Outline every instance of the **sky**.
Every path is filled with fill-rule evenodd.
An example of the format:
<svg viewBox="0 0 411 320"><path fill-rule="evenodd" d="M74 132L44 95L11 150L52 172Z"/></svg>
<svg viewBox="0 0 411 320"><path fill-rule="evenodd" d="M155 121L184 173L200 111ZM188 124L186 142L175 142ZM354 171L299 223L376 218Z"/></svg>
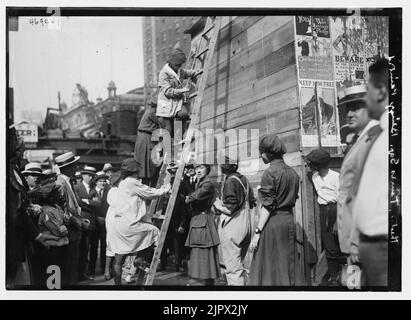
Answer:
<svg viewBox="0 0 411 320"><path fill-rule="evenodd" d="M89 100L95 101L98 96L107 98L107 87L110 80L115 82L118 94L124 93L138 87L143 86L144 78L142 36L142 17L60 17L61 30L50 29L46 26L30 24L30 17L19 17L19 32L10 31L9 38L10 86L14 88L15 122L31 119L22 119L22 111L28 110L44 119L48 107L58 107L57 93L61 92L62 101L66 102L69 108L72 104L72 95L76 82L87 88Z"/></svg>

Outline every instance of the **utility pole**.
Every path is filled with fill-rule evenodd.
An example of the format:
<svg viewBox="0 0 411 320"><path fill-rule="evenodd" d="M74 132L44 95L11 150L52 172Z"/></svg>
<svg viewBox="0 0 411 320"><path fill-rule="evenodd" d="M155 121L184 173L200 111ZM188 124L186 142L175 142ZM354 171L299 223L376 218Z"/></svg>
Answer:
<svg viewBox="0 0 411 320"><path fill-rule="evenodd" d="M61 95L59 90L58 93L58 108L60 112L62 111L61 106Z"/></svg>

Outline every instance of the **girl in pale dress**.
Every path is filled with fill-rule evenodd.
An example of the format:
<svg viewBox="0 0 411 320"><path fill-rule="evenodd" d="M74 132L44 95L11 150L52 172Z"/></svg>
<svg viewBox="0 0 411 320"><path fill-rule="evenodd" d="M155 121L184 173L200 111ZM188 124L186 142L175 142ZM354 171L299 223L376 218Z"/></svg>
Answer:
<svg viewBox="0 0 411 320"><path fill-rule="evenodd" d="M121 280L122 266L127 255L137 255L150 258L157 243L159 235L159 229L152 224L147 214L146 200L151 200L159 197L170 191L170 183L158 189L148 187L142 183L138 176L140 168L140 164L135 159L127 159L122 162L121 169L123 178L118 187L111 189L108 196L109 210L107 215L111 220L108 226L107 235L110 250L115 254L114 263L114 281L115 285L121 285Z"/></svg>

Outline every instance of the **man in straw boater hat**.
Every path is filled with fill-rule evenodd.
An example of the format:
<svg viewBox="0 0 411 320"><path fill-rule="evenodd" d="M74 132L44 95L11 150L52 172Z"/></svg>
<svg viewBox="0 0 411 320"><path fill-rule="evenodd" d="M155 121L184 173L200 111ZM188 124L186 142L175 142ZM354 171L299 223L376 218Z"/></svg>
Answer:
<svg viewBox="0 0 411 320"><path fill-rule="evenodd" d="M64 208L66 213L67 221L69 245L64 248L68 251L65 254L65 261L63 262L62 277L62 285L75 285L78 281L79 255L79 246L82 234L82 228L81 209L74 192L71 180L75 175L77 168L77 163L80 158L79 156L75 156L72 152L67 152L55 158L55 162L59 172L55 183L63 187L66 203Z"/></svg>
<svg viewBox="0 0 411 320"><path fill-rule="evenodd" d="M113 176L113 172L114 174L115 169L112 165L111 163L108 163L104 164L102 172L106 175L106 181L109 186L113 185L112 184Z"/></svg>
<svg viewBox="0 0 411 320"><path fill-rule="evenodd" d="M358 254L358 241L357 237L351 238L351 231L353 226L352 217L352 208L356 195L359 179L358 180L359 171L371 146L371 141L368 137L368 133L376 126L378 125L378 121L371 119L368 112L365 99L367 89L365 85L356 85L345 89L344 94L337 107L346 111L347 119L347 127L353 134L340 171L340 177L338 193L337 210L337 221L339 242L341 251L346 255L348 264L355 264L359 263Z"/></svg>
<svg viewBox="0 0 411 320"><path fill-rule="evenodd" d="M42 168L40 163L30 162L32 163L28 163L25 167L25 169L22 173L25 178L28 185L30 189L31 190L40 184L41 180L44 176Z"/></svg>
<svg viewBox="0 0 411 320"><path fill-rule="evenodd" d="M90 275L86 274L86 269L88 261L88 257L92 235L95 230L96 226L96 219L94 209L90 204L91 181L95 177L96 173L96 168L86 165L80 170L81 171L83 182L74 186L74 191L77 198L78 203L82 210L81 216L87 219L90 223L87 228L87 230L83 230L82 238L80 242L79 272L79 280L94 280Z"/></svg>
<svg viewBox="0 0 411 320"><path fill-rule="evenodd" d="M79 184L82 183L83 180L82 175L80 171L77 171L75 174L75 184Z"/></svg>

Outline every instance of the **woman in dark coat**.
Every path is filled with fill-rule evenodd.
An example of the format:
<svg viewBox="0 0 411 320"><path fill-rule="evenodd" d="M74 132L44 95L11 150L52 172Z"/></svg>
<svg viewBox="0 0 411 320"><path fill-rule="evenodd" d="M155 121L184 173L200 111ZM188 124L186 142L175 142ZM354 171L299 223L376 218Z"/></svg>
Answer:
<svg viewBox="0 0 411 320"><path fill-rule="evenodd" d="M208 176L210 169L209 165L202 164L196 166L197 181L195 191L186 197L186 204L188 204L193 216L192 216L185 246L191 247L189 266L189 277L205 280L205 285L210 286L214 285L214 280L219 278L220 274L218 252L219 239L216 225L214 220L214 216L210 210L213 204L215 196L214 185Z"/></svg>
<svg viewBox="0 0 411 320"><path fill-rule="evenodd" d="M140 122L138 127L137 138L135 146L135 153L134 157L136 161L140 163L141 167L140 176L144 185L153 186L151 181L156 172L156 169L151 159L151 154L153 147L153 142L151 141L152 135L155 130L160 128L159 121L156 115L157 105L157 95L153 94L150 98L147 109L144 114Z"/></svg>
<svg viewBox="0 0 411 320"><path fill-rule="evenodd" d="M283 156L286 152L286 148L280 139L276 136L271 134L263 137L260 141L259 150L264 163L270 163L270 166L263 172L259 194L262 205L261 213L250 246L250 250L255 251L251 264L249 277L251 286L293 286L295 283L295 267L294 256L295 252L294 248L295 244L295 228L293 216L293 210L298 195L300 179L298 175L292 168L285 164Z"/></svg>

